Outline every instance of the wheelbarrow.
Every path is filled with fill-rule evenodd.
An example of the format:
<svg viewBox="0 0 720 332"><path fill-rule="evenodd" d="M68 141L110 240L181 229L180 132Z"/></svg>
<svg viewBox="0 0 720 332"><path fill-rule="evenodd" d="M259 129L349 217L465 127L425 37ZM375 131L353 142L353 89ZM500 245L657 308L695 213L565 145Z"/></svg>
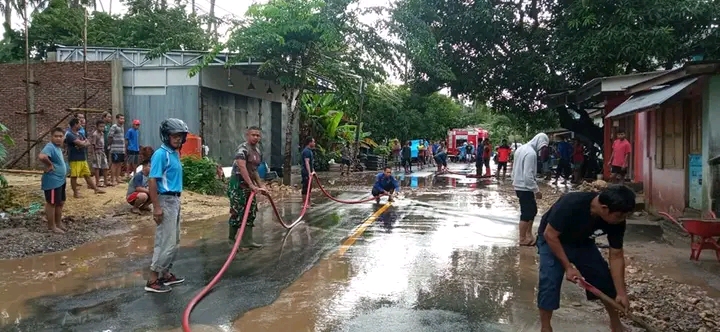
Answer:
<svg viewBox="0 0 720 332"><path fill-rule="evenodd" d="M671 221L683 229L690 236L691 244L691 251L690 260L698 261L702 250L707 249L715 250L718 261L720 261L720 219L717 219L714 213L710 212L700 218L678 218L674 217L668 213L660 212L659 214Z"/></svg>

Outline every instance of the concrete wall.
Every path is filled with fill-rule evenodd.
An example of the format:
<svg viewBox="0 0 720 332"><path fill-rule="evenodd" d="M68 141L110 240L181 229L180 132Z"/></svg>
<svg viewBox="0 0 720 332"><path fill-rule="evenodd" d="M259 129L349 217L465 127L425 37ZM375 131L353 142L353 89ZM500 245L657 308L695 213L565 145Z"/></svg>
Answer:
<svg viewBox="0 0 720 332"><path fill-rule="evenodd" d="M162 144L159 134L159 126L164 119L172 117L184 120L193 134L200 135L199 86L188 85L190 86L169 86L162 88L151 87L136 89L126 87L124 94L126 129L130 127L131 121L135 119L141 120L140 137L140 145L147 145L157 148ZM139 95L133 94L133 90L140 93ZM148 94L151 90L156 94Z"/></svg>
<svg viewBox="0 0 720 332"><path fill-rule="evenodd" d="M633 146L633 179L637 182L645 182L643 180L648 169L647 163L648 155L647 142L649 136L648 131L647 112L643 112L634 115L635 119L634 137L631 138Z"/></svg>
<svg viewBox="0 0 720 332"><path fill-rule="evenodd" d="M703 96L703 116L702 120L703 134L702 154L703 156L703 206L706 208L712 208L716 213L720 212L720 166L716 165L708 167L708 161L713 158L720 155L720 75L715 75L708 79Z"/></svg>
<svg viewBox="0 0 720 332"><path fill-rule="evenodd" d="M228 73L227 69L219 67L204 68L200 75L200 84L203 88L203 103L205 107L203 111L205 124L204 132L205 140L210 148L210 156L227 166L232 162L233 152L237 145L244 140L243 130L252 125L260 126L263 131L262 147L266 162L271 166L281 166L285 147L285 135L288 113L281 87L275 83L244 75L237 69L230 70L230 81L232 85L228 84ZM299 121L296 121L293 127L292 147L293 161L297 160L298 156L299 136ZM282 120L273 119L273 107L277 115L277 104L274 108L273 103L279 103ZM247 90L248 86L251 82L256 90ZM273 92L267 93L269 87Z"/></svg>

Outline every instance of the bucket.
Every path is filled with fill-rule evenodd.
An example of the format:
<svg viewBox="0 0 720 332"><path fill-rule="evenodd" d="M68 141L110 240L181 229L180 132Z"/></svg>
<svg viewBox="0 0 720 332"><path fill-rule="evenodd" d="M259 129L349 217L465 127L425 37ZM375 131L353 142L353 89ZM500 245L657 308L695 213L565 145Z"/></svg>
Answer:
<svg viewBox="0 0 720 332"><path fill-rule="evenodd" d="M268 167L267 163L263 162L258 166L258 175L259 175L261 179L265 179L268 171Z"/></svg>

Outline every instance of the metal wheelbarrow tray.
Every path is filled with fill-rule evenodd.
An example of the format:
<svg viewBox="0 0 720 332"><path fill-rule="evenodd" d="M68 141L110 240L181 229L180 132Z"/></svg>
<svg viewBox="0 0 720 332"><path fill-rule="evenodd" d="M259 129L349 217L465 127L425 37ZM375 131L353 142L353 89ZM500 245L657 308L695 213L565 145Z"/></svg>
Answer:
<svg viewBox="0 0 720 332"><path fill-rule="evenodd" d="M720 219L715 218L714 214L710 214L710 218L676 218L667 213L661 212L659 214L681 227L687 233L690 235L691 245L691 252L690 259L698 261L702 250L706 249L715 250L718 261L720 261L720 230Z"/></svg>

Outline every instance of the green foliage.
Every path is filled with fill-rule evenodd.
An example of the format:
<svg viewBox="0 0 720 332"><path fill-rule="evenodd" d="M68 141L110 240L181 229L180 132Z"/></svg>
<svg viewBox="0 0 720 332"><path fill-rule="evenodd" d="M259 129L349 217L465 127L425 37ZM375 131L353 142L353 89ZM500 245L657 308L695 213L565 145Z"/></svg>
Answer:
<svg viewBox="0 0 720 332"><path fill-rule="evenodd" d="M341 142L338 136L338 129L344 118L344 112L339 109L342 107L341 101L333 94L328 93L324 94L305 94L303 97L300 112L300 135L301 140L306 137L311 136L315 138L317 144L330 149L334 149L336 144Z"/></svg>
<svg viewBox="0 0 720 332"><path fill-rule="evenodd" d="M201 27L203 18L186 13L185 6L166 7L158 6L147 6L147 1L133 1L128 4L128 11L124 16L112 15L102 12L93 12L88 19L88 45L97 46L132 48L147 48L153 50L150 55L155 56L170 50L207 50L211 42ZM48 51L52 51L59 45L83 45L84 11L82 7L69 5L67 0L51 0L46 8L33 13L29 31L29 43L36 59L44 59ZM21 32L6 28L4 38L0 45L0 62L13 62L24 59L24 37Z"/></svg>
<svg viewBox="0 0 720 332"><path fill-rule="evenodd" d="M202 194L220 195L224 193L224 186L217 176L217 163L209 158L184 157L181 160L183 167L183 186L188 190Z"/></svg>
<svg viewBox="0 0 720 332"><path fill-rule="evenodd" d="M720 59L720 2L700 0L540 1L468 1L398 0L392 10L392 16L385 24L404 46L402 52L410 63L407 79L413 90L422 94L448 87L454 96L466 96L477 102L490 104L493 109L535 129L547 128L559 115L543 111L542 97L549 93L574 89L593 78L670 68L690 59L692 55L702 53L706 59ZM571 119L562 125L570 126Z"/></svg>
<svg viewBox="0 0 720 332"><path fill-rule="evenodd" d="M373 149L373 153L376 155L383 156L389 156L391 152L391 148L389 146L383 145L379 145Z"/></svg>
<svg viewBox="0 0 720 332"><path fill-rule="evenodd" d="M321 148L317 148L314 152L314 165L315 171L328 171L329 169L329 160L330 160L332 156L326 152L326 150Z"/></svg>

